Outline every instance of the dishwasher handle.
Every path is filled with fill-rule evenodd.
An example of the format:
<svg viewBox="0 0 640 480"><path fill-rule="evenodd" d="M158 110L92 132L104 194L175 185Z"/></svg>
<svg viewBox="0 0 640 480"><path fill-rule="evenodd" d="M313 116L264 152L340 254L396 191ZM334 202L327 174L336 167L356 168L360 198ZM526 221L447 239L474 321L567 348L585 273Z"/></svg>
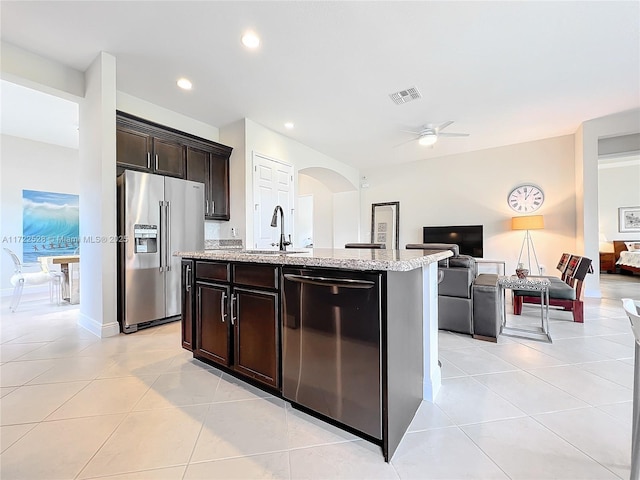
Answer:
<svg viewBox="0 0 640 480"><path fill-rule="evenodd" d="M363 280L341 279L322 277L315 277L303 275L285 274L284 279L297 283L317 285L331 287L336 287L358 289L369 289L375 287L375 282Z"/></svg>

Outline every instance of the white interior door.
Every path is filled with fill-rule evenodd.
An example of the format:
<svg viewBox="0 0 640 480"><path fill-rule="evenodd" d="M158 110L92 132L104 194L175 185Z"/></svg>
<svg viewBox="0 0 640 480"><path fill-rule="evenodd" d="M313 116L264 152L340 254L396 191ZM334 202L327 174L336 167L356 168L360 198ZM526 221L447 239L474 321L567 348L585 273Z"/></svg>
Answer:
<svg viewBox="0 0 640 480"><path fill-rule="evenodd" d="M280 236L281 226L279 217L277 228L271 227L271 221L275 207L280 204L284 213L284 231L287 239L294 238L293 211L293 166L280 161L253 152L253 188L254 210L254 229L253 248L262 249L276 249L272 244L277 244Z"/></svg>

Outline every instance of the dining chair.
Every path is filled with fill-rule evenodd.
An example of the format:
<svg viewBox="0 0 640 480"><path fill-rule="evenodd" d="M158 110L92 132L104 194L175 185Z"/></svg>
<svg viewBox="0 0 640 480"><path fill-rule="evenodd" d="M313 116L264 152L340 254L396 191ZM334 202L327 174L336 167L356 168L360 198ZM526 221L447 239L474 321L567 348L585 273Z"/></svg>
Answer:
<svg viewBox="0 0 640 480"><path fill-rule="evenodd" d="M631 473L629 478L632 480L640 480L640 301L626 298L622 299L624 309L630 321L635 340L634 382L632 425L632 444Z"/></svg>
<svg viewBox="0 0 640 480"><path fill-rule="evenodd" d="M58 303L60 303L60 288L62 277L58 272L52 272L42 263L39 264L39 271L29 272L23 270L37 266L22 263L16 254L8 248L4 248L5 252L10 256L14 264L14 272L9 280L14 288L12 299L9 307L11 312L15 312L20 302L23 291L24 285L37 285L49 283L50 291L50 299L52 302L55 294Z"/></svg>

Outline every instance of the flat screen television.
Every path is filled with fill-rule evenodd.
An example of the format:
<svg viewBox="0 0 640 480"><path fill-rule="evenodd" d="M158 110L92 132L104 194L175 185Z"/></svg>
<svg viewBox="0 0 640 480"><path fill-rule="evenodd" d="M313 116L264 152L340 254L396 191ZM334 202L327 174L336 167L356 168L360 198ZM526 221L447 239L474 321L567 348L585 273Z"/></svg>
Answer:
<svg viewBox="0 0 640 480"><path fill-rule="evenodd" d="M478 258L483 258L483 225L465 225L461 226L437 226L423 227L423 243L443 243L456 244L459 246L460 254L469 255Z"/></svg>

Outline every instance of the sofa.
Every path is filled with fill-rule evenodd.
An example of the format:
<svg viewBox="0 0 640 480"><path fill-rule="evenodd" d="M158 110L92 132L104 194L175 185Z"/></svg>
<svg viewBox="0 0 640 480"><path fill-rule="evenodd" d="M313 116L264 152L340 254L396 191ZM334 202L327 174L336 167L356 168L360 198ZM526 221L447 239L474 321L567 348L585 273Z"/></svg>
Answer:
<svg viewBox="0 0 640 480"><path fill-rule="evenodd" d="M471 335L477 339L496 342L500 329L500 303L496 274L484 274L478 275L476 262L473 257L459 254L459 246L454 244L424 243L420 244L407 244L406 249L439 250L452 250L453 256L439 262L438 268L441 280L438 286L438 325L440 329Z"/></svg>

